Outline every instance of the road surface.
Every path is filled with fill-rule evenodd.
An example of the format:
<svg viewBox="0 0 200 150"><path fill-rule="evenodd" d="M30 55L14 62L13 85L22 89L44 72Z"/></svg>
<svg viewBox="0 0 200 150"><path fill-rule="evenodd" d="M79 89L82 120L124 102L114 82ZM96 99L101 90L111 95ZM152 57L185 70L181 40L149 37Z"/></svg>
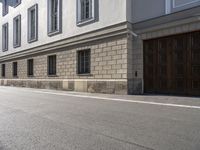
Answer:
<svg viewBox="0 0 200 150"><path fill-rule="evenodd" d="M58 91L8 87L0 87L0 150L200 150L200 98L179 97L169 96L124 96L81 93Z"/></svg>

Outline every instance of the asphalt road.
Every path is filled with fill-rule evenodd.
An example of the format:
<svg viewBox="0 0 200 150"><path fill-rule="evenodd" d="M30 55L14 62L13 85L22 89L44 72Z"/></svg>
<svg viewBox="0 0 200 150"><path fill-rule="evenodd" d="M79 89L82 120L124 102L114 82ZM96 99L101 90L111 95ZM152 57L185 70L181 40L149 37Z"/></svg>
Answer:
<svg viewBox="0 0 200 150"><path fill-rule="evenodd" d="M0 150L200 150L200 98L179 97L167 96L123 96L79 93L58 91L31 89L7 87L0 87Z"/></svg>

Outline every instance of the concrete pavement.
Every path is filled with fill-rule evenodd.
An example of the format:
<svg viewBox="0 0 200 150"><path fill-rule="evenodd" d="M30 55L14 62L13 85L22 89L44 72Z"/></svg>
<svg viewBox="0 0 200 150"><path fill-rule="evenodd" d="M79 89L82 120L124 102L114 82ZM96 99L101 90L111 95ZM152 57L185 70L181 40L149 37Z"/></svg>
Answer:
<svg viewBox="0 0 200 150"><path fill-rule="evenodd" d="M0 87L0 150L200 150L200 98L165 96L124 96L110 95L94 94L70 92L32 89L8 87Z"/></svg>

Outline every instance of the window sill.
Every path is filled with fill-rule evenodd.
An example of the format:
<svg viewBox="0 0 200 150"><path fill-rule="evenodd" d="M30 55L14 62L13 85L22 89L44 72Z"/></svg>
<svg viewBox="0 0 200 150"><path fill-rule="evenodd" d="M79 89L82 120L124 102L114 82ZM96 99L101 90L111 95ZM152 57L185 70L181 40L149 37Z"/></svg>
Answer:
<svg viewBox="0 0 200 150"><path fill-rule="evenodd" d="M29 75L26 77L31 78L35 77L33 76L35 75Z"/></svg>
<svg viewBox="0 0 200 150"><path fill-rule="evenodd" d="M9 50L7 49L3 49L2 52L7 52Z"/></svg>
<svg viewBox="0 0 200 150"><path fill-rule="evenodd" d="M4 17L9 13L7 12L5 13L3 13L2 16Z"/></svg>
<svg viewBox="0 0 200 150"><path fill-rule="evenodd" d="M77 26L81 26L79 27L92 23L93 23L97 20L95 18L91 18L86 20L80 21L77 22Z"/></svg>
<svg viewBox="0 0 200 150"><path fill-rule="evenodd" d="M14 45L13 48L17 48L21 47L21 45Z"/></svg>
<svg viewBox="0 0 200 150"><path fill-rule="evenodd" d="M85 73L81 74L76 74L79 76L92 76L92 74L88 73Z"/></svg>
<svg viewBox="0 0 200 150"><path fill-rule="evenodd" d="M48 35L49 37L60 34L63 32L61 30L57 30L59 31L48 32Z"/></svg>
<svg viewBox="0 0 200 150"><path fill-rule="evenodd" d="M56 75L48 75L48 77L59 77Z"/></svg>
<svg viewBox="0 0 200 150"><path fill-rule="evenodd" d="M28 42L29 44L34 42L38 41L37 37L36 39L28 40Z"/></svg>
<svg viewBox="0 0 200 150"><path fill-rule="evenodd" d="M15 8L21 4L21 0L20 2L14 5L13 7Z"/></svg>

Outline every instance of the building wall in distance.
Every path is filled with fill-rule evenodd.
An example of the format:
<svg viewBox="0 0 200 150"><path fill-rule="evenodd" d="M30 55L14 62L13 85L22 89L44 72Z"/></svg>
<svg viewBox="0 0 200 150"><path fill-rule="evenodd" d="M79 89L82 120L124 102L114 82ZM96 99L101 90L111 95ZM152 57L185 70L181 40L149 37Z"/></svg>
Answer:
<svg viewBox="0 0 200 150"><path fill-rule="evenodd" d="M194 7L200 6L200 0L127 0L127 9L128 7L127 14L127 18L129 22L136 23L150 19L166 15L180 11Z"/></svg>

